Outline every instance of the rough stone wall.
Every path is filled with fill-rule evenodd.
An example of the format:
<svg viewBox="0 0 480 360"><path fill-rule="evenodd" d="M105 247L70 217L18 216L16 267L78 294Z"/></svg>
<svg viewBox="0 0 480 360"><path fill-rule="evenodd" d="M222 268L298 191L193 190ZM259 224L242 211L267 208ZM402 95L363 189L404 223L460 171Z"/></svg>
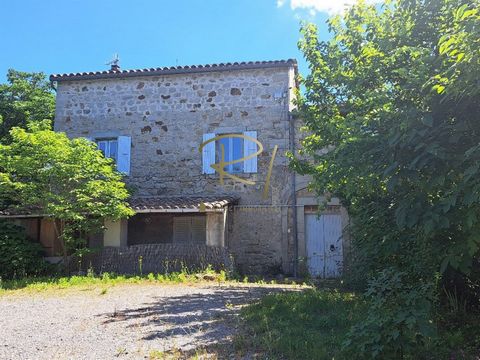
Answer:
<svg viewBox="0 0 480 360"><path fill-rule="evenodd" d="M233 214L232 229L232 234L244 234L238 242L239 236L234 236L228 243L228 247L233 253L239 269L241 273L259 273L276 274L290 269L290 265L285 250L285 244L288 234L285 226L287 221L286 214L283 207L243 207L241 206L236 208ZM281 236L281 238L276 238L276 236Z"/></svg>
<svg viewBox="0 0 480 360"><path fill-rule="evenodd" d="M58 84L55 130L65 132L71 137L104 137L125 135L132 137L131 168L127 182L136 189L135 195L155 195L166 196L179 195L234 194L240 197L240 205L268 205L277 206L291 203L291 178L285 153L289 148L289 112L291 105L293 82L293 68L283 67L279 68L248 69L203 73L136 77L132 78L74 81L63 81ZM238 212L231 218L237 223L230 227L228 242L242 269L255 269L261 271L283 263L285 272L291 239L286 211L274 207L269 215ZM264 152L258 156L258 174L238 174L242 178L255 181L255 185L248 185L226 178L222 187L218 174L202 175L202 156L198 149L205 133L234 133L256 130L258 139L264 146ZM266 199L262 197L272 152L276 144L278 149L273 168L269 193Z"/></svg>
<svg viewBox="0 0 480 360"><path fill-rule="evenodd" d="M71 257L67 266L68 272L86 271L91 268L95 273L111 272L122 274L138 274L178 272L185 268L191 271L205 270L210 264L214 270L221 270L232 271L233 269L229 253L227 249L222 247L215 247L197 244L145 244L119 248L111 247L107 247L98 252L86 255L82 259Z"/></svg>

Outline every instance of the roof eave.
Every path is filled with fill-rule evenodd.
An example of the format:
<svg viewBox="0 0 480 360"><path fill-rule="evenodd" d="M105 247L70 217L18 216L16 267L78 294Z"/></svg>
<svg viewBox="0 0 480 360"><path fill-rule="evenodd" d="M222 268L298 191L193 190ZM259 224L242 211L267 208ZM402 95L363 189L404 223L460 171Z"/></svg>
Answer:
<svg viewBox="0 0 480 360"><path fill-rule="evenodd" d="M136 214L157 213L221 213L225 211L227 207L221 207L223 208L219 208L207 209L201 210L197 208L189 208L169 209L144 209L134 210Z"/></svg>
<svg viewBox="0 0 480 360"><path fill-rule="evenodd" d="M294 58L288 60L267 62L261 63L248 63L218 64L194 66L189 66L165 68L117 71L109 71L71 74L51 75L49 79L53 82L86 80L120 78L169 75L180 74L202 73L226 71L271 68L279 68L284 67L289 68L293 67L297 74L297 62Z"/></svg>
<svg viewBox="0 0 480 360"><path fill-rule="evenodd" d="M0 218L38 218L49 217L49 215L41 214L0 214Z"/></svg>

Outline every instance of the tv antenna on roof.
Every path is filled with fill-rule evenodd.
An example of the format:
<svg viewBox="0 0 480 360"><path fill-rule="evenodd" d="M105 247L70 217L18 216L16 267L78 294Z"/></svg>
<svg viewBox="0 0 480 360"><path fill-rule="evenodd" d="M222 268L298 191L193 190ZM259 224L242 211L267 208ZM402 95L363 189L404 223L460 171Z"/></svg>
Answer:
<svg viewBox="0 0 480 360"><path fill-rule="evenodd" d="M118 53L115 53L112 60L106 63L106 65L111 65L111 70L114 71L118 71L120 68L119 63L120 59L118 55Z"/></svg>

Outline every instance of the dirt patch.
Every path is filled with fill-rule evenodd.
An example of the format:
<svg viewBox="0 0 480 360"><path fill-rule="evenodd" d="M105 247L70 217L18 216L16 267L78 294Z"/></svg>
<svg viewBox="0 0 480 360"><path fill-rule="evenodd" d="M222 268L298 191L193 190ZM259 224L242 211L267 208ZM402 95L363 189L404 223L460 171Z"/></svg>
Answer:
<svg viewBox="0 0 480 360"><path fill-rule="evenodd" d="M237 314L241 307L271 292L299 290L297 286L238 284L212 285L141 285L117 286L107 289L73 290L69 292L5 296L0 298L0 326L2 333L0 340L0 358L45 359L102 359L119 358L130 359L147 358L152 354L179 351L186 354L213 347L222 349L228 353L237 324Z"/></svg>

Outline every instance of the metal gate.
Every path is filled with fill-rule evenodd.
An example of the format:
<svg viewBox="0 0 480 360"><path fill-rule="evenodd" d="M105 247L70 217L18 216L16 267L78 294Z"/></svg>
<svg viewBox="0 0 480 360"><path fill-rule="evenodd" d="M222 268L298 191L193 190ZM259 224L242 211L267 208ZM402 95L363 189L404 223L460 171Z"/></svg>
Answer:
<svg viewBox="0 0 480 360"><path fill-rule="evenodd" d="M319 217L317 214L305 214L305 230L307 254L307 263L309 272L312 276L324 278L332 278L340 276L343 263L343 247L342 240L341 215L326 214Z"/></svg>

